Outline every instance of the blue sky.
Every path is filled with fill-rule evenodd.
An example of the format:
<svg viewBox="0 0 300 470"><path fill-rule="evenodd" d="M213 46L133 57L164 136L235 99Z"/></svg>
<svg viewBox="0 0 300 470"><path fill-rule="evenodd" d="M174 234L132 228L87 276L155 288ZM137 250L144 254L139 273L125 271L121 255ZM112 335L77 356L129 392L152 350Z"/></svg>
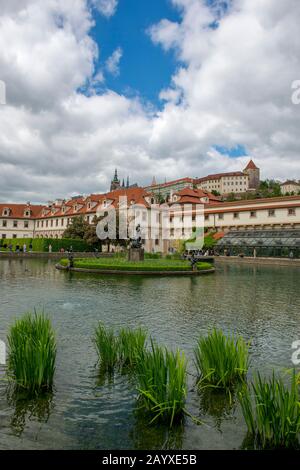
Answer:
<svg viewBox="0 0 300 470"><path fill-rule="evenodd" d="M113 90L117 93L131 97L138 95L143 102L147 102L155 108L162 109L164 102L158 98L161 90L169 86L172 76L180 64L174 51L165 51L159 46L153 43L148 33L149 28L163 19L180 23L181 15L179 9L173 6L170 0L119 0L115 14L108 18L94 10L95 27L91 30L91 36L98 45L100 53L96 69L104 73L105 80L99 90L100 94L106 88ZM248 154L245 148L242 144L237 143L232 149L225 146L213 146L219 153L234 158ZM106 62L119 47L122 51L122 56L119 63L119 73L115 75L104 70ZM228 2L217 0L206 0L209 6L217 8L220 17L228 10ZM219 23L215 22L210 26L215 29Z"/></svg>
<svg viewBox="0 0 300 470"><path fill-rule="evenodd" d="M154 24L165 18L175 22L180 20L179 11L171 5L170 0L119 0L118 8L112 17L106 18L95 10L94 15L96 23L91 35L98 45L100 50L100 54L98 66L101 70L107 60L118 47L122 48L123 53L120 63L120 75L105 74L105 86L119 93L131 96L137 94L143 99L151 102L156 106L160 106L159 93L163 88L168 86L172 75L178 65L175 55L171 52L164 52L163 49L153 44L147 30ZM147 2L147 8L144 7Z"/></svg>

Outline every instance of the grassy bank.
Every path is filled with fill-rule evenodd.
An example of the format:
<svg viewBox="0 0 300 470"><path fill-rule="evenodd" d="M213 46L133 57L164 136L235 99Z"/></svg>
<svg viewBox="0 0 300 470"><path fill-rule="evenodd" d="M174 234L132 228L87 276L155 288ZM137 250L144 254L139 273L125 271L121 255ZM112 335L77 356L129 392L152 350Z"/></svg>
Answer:
<svg viewBox="0 0 300 470"><path fill-rule="evenodd" d="M189 261L181 260L159 259L145 259L144 261L134 262L130 262L125 258L100 258L96 259L74 259L74 268L105 270L144 271L191 271L191 266ZM197 265L198 270L208 270L212 268L212 264L205 262L199 262ZM68 259L63 259L59 262L64 267L68 266Z"/></svg>

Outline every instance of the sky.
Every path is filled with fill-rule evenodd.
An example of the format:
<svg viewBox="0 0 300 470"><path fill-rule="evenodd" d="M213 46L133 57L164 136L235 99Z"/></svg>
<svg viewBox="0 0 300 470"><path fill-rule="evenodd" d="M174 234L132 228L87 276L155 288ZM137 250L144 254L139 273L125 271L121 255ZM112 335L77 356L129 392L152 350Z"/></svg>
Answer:
<svg viewBox="0 0 300 470"><path fill-rule="evenodd" d="M300 179L300 106L292 102L292 84L300 78L300 35L299 31L300 3L296 0L156 0L0 0L0 79L6 85L6 104L0 104L0 202L43 202L57 198L108 191L115 167L121 179L130 177L130 182L148 186L155 175L157 182L186 176L197 177L225 171L238 171L244 168L251 157L261 169L262 178Z"/></svg>

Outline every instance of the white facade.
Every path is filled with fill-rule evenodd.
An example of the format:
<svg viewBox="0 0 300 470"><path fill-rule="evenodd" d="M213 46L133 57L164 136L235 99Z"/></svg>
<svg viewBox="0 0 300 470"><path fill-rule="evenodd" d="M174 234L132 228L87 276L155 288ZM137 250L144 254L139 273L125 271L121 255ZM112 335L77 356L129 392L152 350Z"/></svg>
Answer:
<svg viewBox="0 0 300 470"><path fill-rule="evenodd" d="M300 227L300 196L294 196L290 197L274 198L249 201L242 201L231 203L226 203L205 208L205 228L223 231L233 229L266 228L274 229L279 228L285 228Z"/></svg>
<svg viewBox="0 0 300 470"><path fill-rule="evenodd" d="M284 195L294 193L296 196L300 191L300 183L298 183L295 181L288 181L282 184L281 185L281 193Z"/></svg>
<svg viewBox="0 0 300 470"><path fill-rule="evenodd" d="M221 194L228 194L232 193L236 194L243 193L249 190L249 178L247 174L242 174L237 175L232 174L224 175L214 178L207 179L200 181L197 185L198 188L206 190L210 192L214 190Z"/></svg>

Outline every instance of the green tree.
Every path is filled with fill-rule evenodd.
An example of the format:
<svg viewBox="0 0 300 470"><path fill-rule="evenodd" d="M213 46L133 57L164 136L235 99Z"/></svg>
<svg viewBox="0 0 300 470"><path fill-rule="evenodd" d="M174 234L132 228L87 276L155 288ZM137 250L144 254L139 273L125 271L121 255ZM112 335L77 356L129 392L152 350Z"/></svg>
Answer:
<svg viewBox="0 0 300 470"><path fill-rule="evenodd" d="M83 216L77 216L73 218L71 223L64 232L63 234L63 238L78 239L84 239L84 236L89 226L89 224L86 220L85 221Z"/></svg>

